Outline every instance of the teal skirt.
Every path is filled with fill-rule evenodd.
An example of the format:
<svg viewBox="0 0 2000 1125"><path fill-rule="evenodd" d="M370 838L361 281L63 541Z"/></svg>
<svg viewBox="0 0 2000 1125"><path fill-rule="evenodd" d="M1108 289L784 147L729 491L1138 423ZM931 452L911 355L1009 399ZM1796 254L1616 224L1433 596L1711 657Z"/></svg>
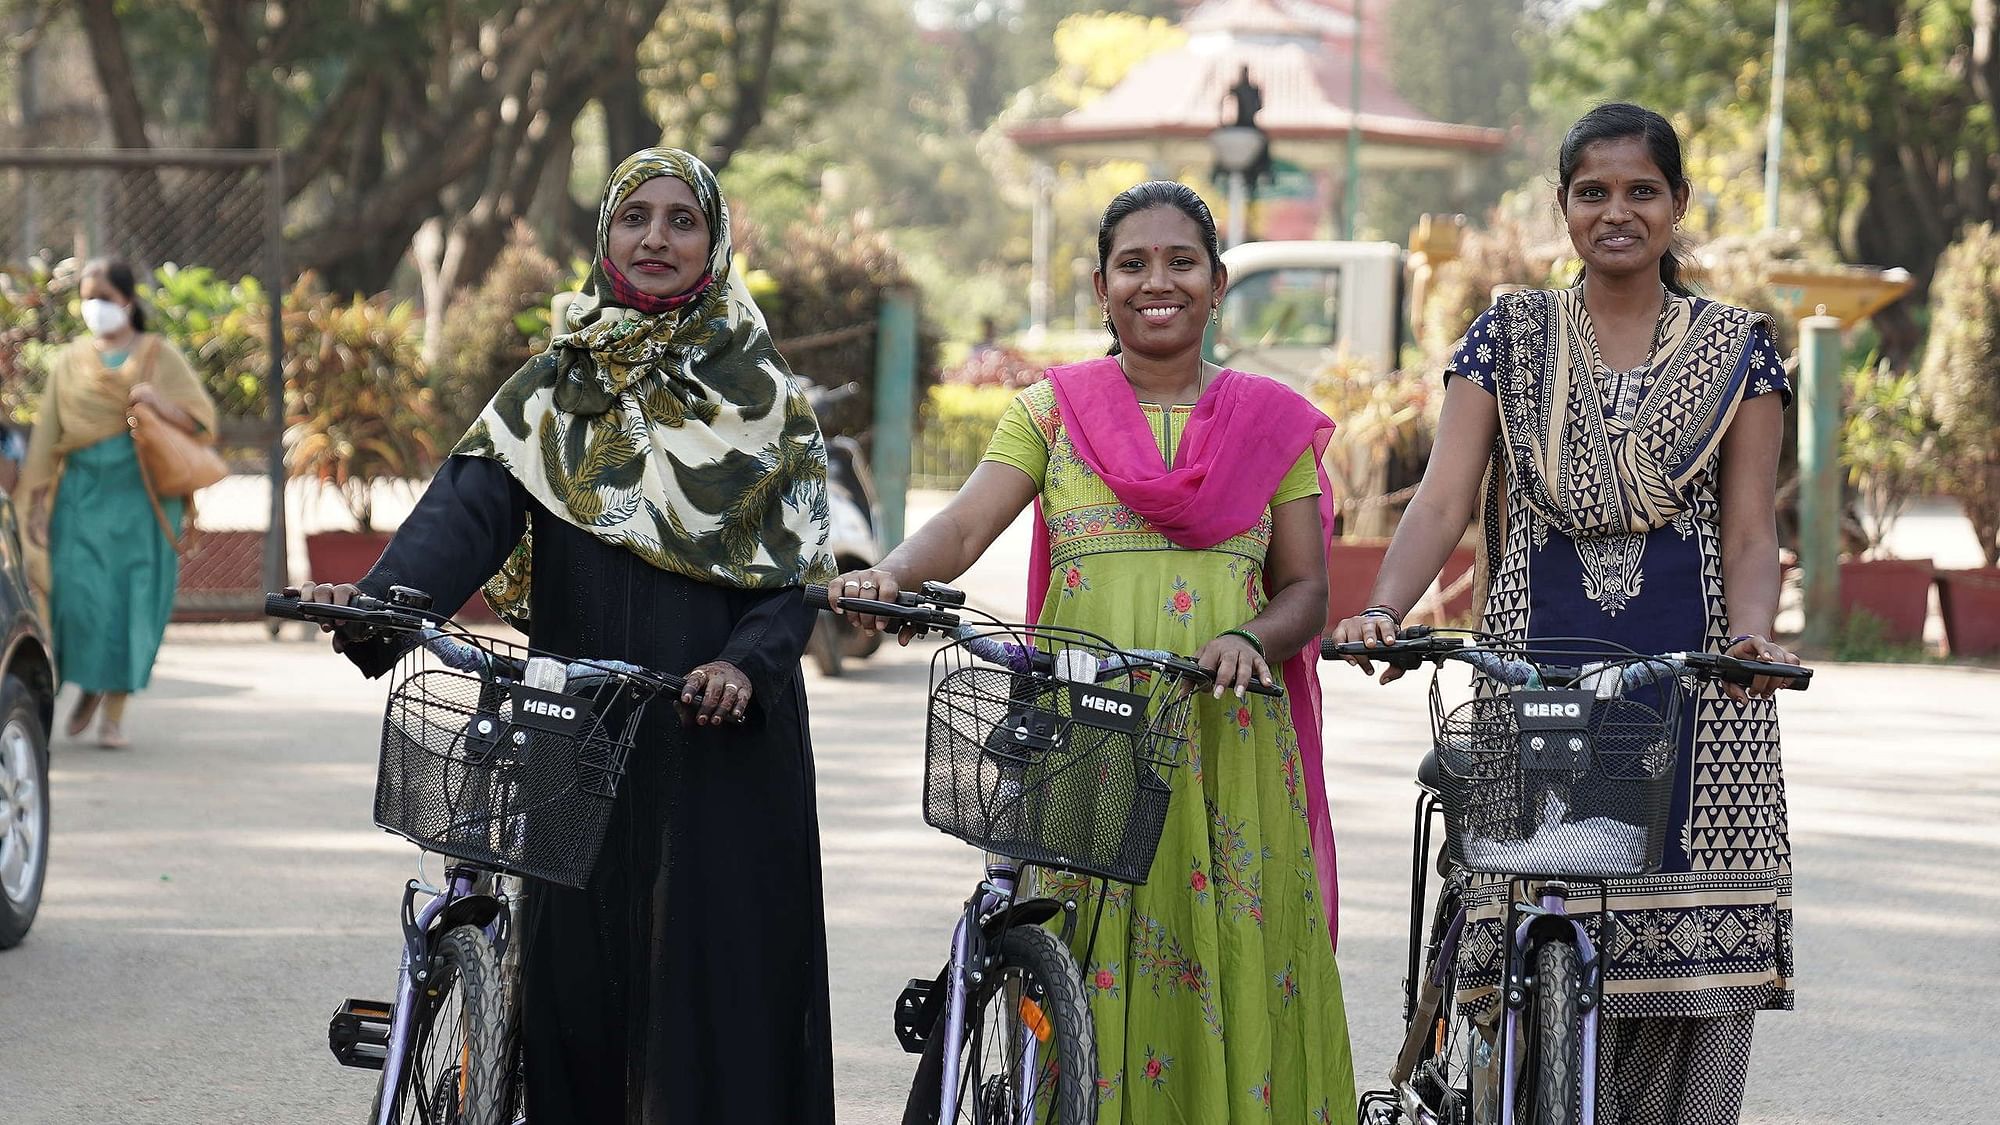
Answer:
<svg viewBox="0 0 2000 1125"><path fill-rule="evenodd" d="M120 435L67 454L50 523L51 625L59 678L88 692L133 692L146 688L174 601L179 567L177 552L159 526L143 483L131 436ZM184 501L174 498L161 500L167 519L179 531Z"/></svg>

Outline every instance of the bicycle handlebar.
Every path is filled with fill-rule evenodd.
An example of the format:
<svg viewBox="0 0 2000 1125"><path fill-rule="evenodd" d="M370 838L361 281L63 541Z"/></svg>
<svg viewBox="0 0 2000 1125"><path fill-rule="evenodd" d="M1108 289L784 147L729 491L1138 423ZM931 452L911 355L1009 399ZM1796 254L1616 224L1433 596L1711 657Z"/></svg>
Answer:
<svg viewBox="0 0 2000 1125"><path fill-rule="evenodd" d="M414 605L393 604L357 592L347 605L303 600L293 588L280 593L266 593L265 616L320 624L364 626L364 631L381 630L418 635L421 645L449 666L461 671L489 676L498 670L513 679L524 675L527 663L444 632L438 624L450 624L449 619ZM607 659L582 659L566 661L566 682L574 689L594 688L612 677L622 677L653 689L680 692L684 680L627 662ZM428 605L428 597L410 590L422 604Z"/></svg>
<svg viewBox="0 0 2000 1125"><path fill-rule="evenodd" d="M1745 687L1761 676L1776 679L1788 690L1807 690L1814 672L1810 668L1737 658L1723 654L1700 652L1615 657L1580 667L1545 664L1528 657L1468 643L1464 637L1438 634L1421 625L1406 630L1388 645L1322 640L1321 655L1329 660L1358 655L1408 672L1427 662L1438 664L1456 658L1496 678L1518 686L1535 680L1576 683L1600 678L1615 669L1622 688L1642 686L1687 673L1700 680L1717 680Z"/></svg>
<svg viewBox="0 0 2000 1125"><path fill-rule="evenodd" d="M950 635L985 661L1020 671L1054 676L1059 671L1057 655L1031 646L1008 643L981 633L978 626L965 625L959 615L941 607L964 605L964 593L937 582L925 582L917 592L900 591L895 603L844 597L840 598L841 609L909 625L919 637L933 630ZM1147 666L1158 667L1200 682L1213 682L1213 673L1190 658L1161 650L1135 649L1119 651L1119 656L1100 658L1097 678L1101 680ZM805 592L806 605L815 609L832 609L827 587L807 586ZM1283 687L1252 679L1246 689L1260 695L1283 697Z"/></svg>

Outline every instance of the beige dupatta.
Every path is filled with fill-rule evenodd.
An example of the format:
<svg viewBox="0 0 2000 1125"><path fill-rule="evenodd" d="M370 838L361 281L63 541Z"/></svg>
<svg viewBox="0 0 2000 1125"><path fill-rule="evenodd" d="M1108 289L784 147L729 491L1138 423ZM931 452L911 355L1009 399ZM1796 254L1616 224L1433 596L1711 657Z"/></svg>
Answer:
<svg viewBox="0 0 2000 1125"><path fill-rule="evenodd" d="M1499 457L1521 479L1528 502L1544 520L1573 538L1640 533L1666 525L1690 506L1690 484L1708 466L1749 386L1748 356L1757 327L1768 327L1767 316L1731 306L1669 294L1659 346L1647 361L1651 382L1629 415L1609 410L1597 373L1598 349L1580 289L1510 293L1496 303L1494 323L1499 349L1494 375L1501 422Z"/></svg>

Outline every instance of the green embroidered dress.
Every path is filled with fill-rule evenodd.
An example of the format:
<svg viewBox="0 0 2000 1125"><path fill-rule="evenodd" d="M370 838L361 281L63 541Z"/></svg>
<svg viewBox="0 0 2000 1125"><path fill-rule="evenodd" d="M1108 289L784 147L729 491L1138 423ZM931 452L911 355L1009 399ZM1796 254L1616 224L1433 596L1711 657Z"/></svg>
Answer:
<svg viewBox="0 0 2000 1125"><path fill-rule="evenodd" d="M1300 1125L1353 1121L1355 1094L1340 982L1314 877L1298 741L1287 706L1275 699L1197 696L1184 765L1172 773L1174 796L1150 877L1142 887L1113 884L1093 950L1085 950L1097 889L1079 877L1043 873L1043 893L1080 902L1076 953L1091 994L1099 1051L1100 1125L1195 1125L1263 1121ZM1124 645L1194 653L1221 631L1247 622L1264 608L1263 565L1274 525L1269 512L1253 529L1203 551L1178 548L1127 506L1074 451L1059 419L1053 387L1045 380L1022 392L1002 419L985 458L1018 468L1038 482L1053 569L1040 621L1088 629ZM1141 405L1168 465L1194 407ZM1271 506L1319 495L1309 451L1279 485Z"/></svg>

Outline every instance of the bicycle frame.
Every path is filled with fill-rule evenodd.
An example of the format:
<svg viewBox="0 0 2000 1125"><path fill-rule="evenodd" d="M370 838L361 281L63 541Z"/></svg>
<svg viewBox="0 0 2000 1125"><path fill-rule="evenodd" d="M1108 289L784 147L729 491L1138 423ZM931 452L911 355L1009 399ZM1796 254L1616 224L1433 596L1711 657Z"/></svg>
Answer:
<svg viewBox="0 0 2000 1125"><path fill-rule="evenodd" d="M1594 1122L1599 1021L1601 969L1597 950L1581 921L1567 911L1568 887L1561 880L1547 880L1538 906L1510 901L1507 926L1511 937L1508 975L1502 995L1506 1001L1502 1045L1502 1125L1513 1125L1519 1059L1517 1043L1521 1009L1527 1005L1527 994L1524 965L1535 948L1545 941L1573 941L1577 949L1579 969L1587 983L1582 994L1590 1000L1583 1006L1578 1071L1582 1122ZM1596 885L1603 905L1600 914L1608 928L1612 917L1602 883L1585 880ZM1515 882L1541 877L1516 875Z"/></svg>
<svg viewBox="0 0 2000 1125"><path fill-rule="evenodd" d="M944 1033L947 1050L942 1059L939 1122L948 1123L956 1120L963 1069L960 1049L966 1036L970 1005L976 986L982 982L986 940L983 922L1014 901L1020 865L1002 859L988 864L986 876L955 926L947 983ZM1019 1074L1015 1087L1021 1100L1017 1107L1019 1121L1033 1123L1038 1041L1032 1031L1023 1028Z"/></svg>
<svg viewBox="0 0 2000 1125"><path fill-rule="evenodd" d="M479 897L474 890L479 876L489 872L471 865L454 865L447 869L444 889L428 888L415 879L406 882L402 911L405 940L398 972L398 980L381 1080L382 1095L375 1125L399 1125L396 1092L402 1087L409 1066L415 1015L421 987L427 983L431 959L429 948L434 925L452 904ZM495 899L500 908L481 928L499 955L503 951L510 912L506 904ZM413 910L415 895L429 889L434 895L420 910Z"/></svg>

